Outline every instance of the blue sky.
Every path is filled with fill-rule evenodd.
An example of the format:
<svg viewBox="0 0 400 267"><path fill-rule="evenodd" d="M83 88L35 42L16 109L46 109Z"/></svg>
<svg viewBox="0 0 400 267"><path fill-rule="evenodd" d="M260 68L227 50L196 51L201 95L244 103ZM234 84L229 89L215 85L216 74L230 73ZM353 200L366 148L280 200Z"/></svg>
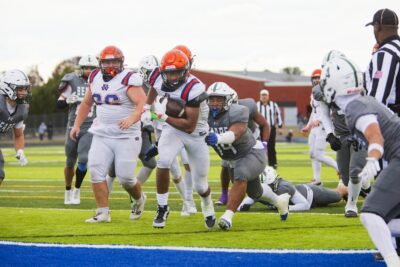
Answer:
<svg viewBox="0 0 400 267"><path fill-rule="evenodd" d="M286 66L299 66L307 75L319 66L325 53L332 49L339 49L355 61L364 70L370 59L372 47L375 41L371 27L363 27L367 22L371 21L374 12L381 8L389 8L395 10L400 16L400 5L398 0L346 0L282 0L278 1L256 0L247 1L225 0L180 1L176 0L158 1L140 1L66 0L52 1L48 0L26 1L18 0L8 1L0 0L1 13L0 20L0 34L2 42L0 53L0 70L19 68L25 70L30 66L36 64L43 76L48 77L56 64L64 59L83 54L98 54L103 47L111 44L119 46L124 52L127 65L135 67L142 56L153 54L160 58L167 51L178 44L186 44L196 55L195 68L210 70L265 70L278 71Z"/></svg>

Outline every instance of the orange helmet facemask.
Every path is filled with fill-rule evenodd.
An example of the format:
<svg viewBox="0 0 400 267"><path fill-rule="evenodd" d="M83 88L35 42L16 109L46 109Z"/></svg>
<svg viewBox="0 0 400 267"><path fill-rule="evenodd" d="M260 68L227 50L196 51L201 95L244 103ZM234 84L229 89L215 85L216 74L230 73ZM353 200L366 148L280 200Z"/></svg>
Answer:
<svg viewBox="0 0 400 267"><path fill-rule="evenodd" d="M189 73L189 60L185 54L181 50L173 49L165 54L162 59L160 66L160 70L164 85L168 91L173 91L179 88L183 84L185 83L188 77Z"/></svg>
<svg viewBox="0 0 400 267"><path fill-rule="evenodd" d="M102 50L100 54L99 61L100 68L104 78L106 82L110 80L123 70L124 56L121 50L115 46L108 46Z"/></svg>

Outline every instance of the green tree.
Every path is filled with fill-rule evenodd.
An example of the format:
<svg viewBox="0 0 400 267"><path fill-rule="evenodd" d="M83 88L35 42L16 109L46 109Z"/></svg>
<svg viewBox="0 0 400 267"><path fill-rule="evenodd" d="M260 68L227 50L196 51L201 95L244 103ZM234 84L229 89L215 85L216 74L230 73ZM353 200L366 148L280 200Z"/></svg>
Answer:
<svg viewBox="0 0 400 267"><path fill-rule="evenodd" d="M301 75L303 72L300 68L296 66L295 67L291 67L290 66L283 68L281 71L281 73L285 73L291 75Z"/></svg>

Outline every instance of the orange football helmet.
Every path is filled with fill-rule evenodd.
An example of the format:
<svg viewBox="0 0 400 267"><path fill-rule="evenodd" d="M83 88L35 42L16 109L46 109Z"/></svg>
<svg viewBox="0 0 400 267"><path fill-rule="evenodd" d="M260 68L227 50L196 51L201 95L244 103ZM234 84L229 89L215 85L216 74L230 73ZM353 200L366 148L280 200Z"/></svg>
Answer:
<svg viewBox="0 0 400 267"><path fill-rule="evenodd" d="M190 64L189 60L185 54L181 50L173 49L165 54L162 59L160 66L160 70L164 85L170 90L173 91L179 88L182 84L186 82L189 74Z"/></svg>
<svg viewBox="0 0 400 267"><path fill-rule="evenodd" d="M313 86L317 85L319 83L322 71L321 69L316 69L312 72L311 77L311 81Z"/></svg>
<svg viewBox="0 0 400 267"><path fill-rule="evenodd" d="M173 48L181 51L186 55L189 60L190 64L190 68L192 66L193 60L193 56L191 51L187 46L183 45L178 45Z"/></svg>
<svg viewBox="0 0 400 267"><path fill-rule="evenodd" d="M118 47L114 46L106 46L101 52L99 58L99 62L100 68L104 77L109 80L116 76L119 73L123 70L124 57L123 53Z"/></svg>

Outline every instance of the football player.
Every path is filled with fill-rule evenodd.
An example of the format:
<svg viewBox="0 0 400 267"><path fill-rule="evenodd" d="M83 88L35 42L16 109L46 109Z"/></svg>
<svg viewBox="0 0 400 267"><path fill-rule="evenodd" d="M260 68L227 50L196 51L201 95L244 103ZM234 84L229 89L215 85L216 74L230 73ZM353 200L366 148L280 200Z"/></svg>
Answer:
<svg viewBox="0 0 400 267"><path fill-rule="evenodd" d="M185 54L179 50L173 49L165 54L162 59L160 67L152 71L149 81L151 87L148 95L145 110L142 116L142 120L147 121L151 119L151 115L150 108L158 95L173 99L178 99L185 103L184 112L185 117L176 117L169 116L162 112L155 114L158 120L165 122L161 136L158 143L159 156L157 163L157 197L158 207L156 215L153 221L153 227L160 228L165 227L167 218L169 214L168 200L169 172L173 161L184 147L188 155L194 187L201 197L201 206L205 222L206 228L210 229L215 226L215 214L208 183L208 172L210 164L209 154L209 150L207 146L204 142L204 137L208 131L207 119L208 115L207 95L204 84L194 76L189 73L189 69L190 65L189 60Z"/></svg>
<svg viewBox="0 0 400 267"><path fill-rule="evenodd" d="M20 70L15 69L4 72L0 80L0 134L4 134L12 130L14 139L14 145L16 152L16 158L18 159L21 166L25 166L28 162L28 161L24 153L24 147L25 143L24 136L24 125L23 121L27 118L29 110L30 92L31 84L26 74ZM4 163L4 157L0 148L0 186L5 178Z"/></svg>
<svg viewBox="0 0 400 267"><path fill-rule="evenodd" d="M321 207L338 202L347 195L347 188L340 181L336 189L328 189L321 186L310 184L306 184L294 185L288 181L278 176L276 170L271 167L267 166L260 177L261 183L264 183L270 186L274 193L278 195L286 193L290 194L290 200L289 211L305 211L315 207ZM238 211L248 211L250 207L257 201L249 197L246 197L239 206ZM261 201L260 202L267 205L271 205L272 204Z"/></svg>
<svg viewBox="0 0 400 267"><path fill-rule="evenodd" d="M348 218L353 218L358 216L358 212L357 203L360 192L363 186L360 182L358 175L366 163L367 152L365 148L359 147L353 145L352 134L346 124L344 112L337 106L335 102L327 103L323 95L320 84L313 87L312 92L314 100L317 103L315 111L324 126L327 136L326 140L330 143L331 148L337 152L336 161L337 159L338 168L344 185L348 187L348 197L344 215ZM336 50L332 50L323 58L322 66L324 66L337 57L346 57L343 53ZM364 187L367 191L370 186L369 184L365 184Z"/></svg>
<svg viewBox="0 0 400 267"><path fill-rule="evenodd" d="M247 107L249 111L248 128L252 131L253 135L256 139L261 139L262 143L266 149L269 136L269 126L267 122L260 112L258 112L257 106L255 101L251 98L239 99L236 91L227 85L228 84L223 85L222 81L215 84L229 88L232 92L233 96L233 103L241 105ZM221 165L220 179L221 183L221 194L219 198L215 203L217 205L226 205L228 200L228 192L229 184L231 179L229 173L229 165L227 161L222 160ZM262 136L260 136L260 127L262 130Z"/></svg>
<svg viewBox="0 0 400 267"><path fill-rule="evenodd" d="M218 155L229 164L233 181L233 185L230 191L226 211L220 218L218 224L222 230L229 230L232 226L232 219L234 214L244 197L246 193L254 199L261 199L274 203L278 208L282 220L286 220L288 213L288 207L289 195L285 194L277 197L268 186L263 186L260 182L259 177L266 165L266 154L264 146L254 138L251 131L248 127L249 111L247 107L235 104L232 104L233 100L233 96L231 88L224 83L217 83L211 85L207 90L209 98L208 102L210 110L208 121L211 131L206 137L205 140L208 145L212 146Z"/></svg>
<svg viewBox="0 0 400 267"><path fill-rule="evenodd" d="M89 87L80 107L73 127L69 135L73 140L77 139L80 133L80 127L90 112L92 105L96 102L97 110L97 116L89 130L93 135L92 144L89 153L88 163L91 176L92 188L95 196L97 208L96 213L92 218L86 220L87 223L111 222L108 201L108 187L106 181L106 176L113 162L115 166L115 171L121 185L132 197L135 201L130 217L133 221L139 219L142 214L146 197L142 192L141 187L134 174L142 143L140 125L140 118L146 97L142 87L142 79L139 74L124 69L124 56L121 50L114 46L108 46L100 52L100 69L96 69L89 75Z"/></svg>
<svg viewBox="0 0 400 267"><path fill-rule="evenodd" d="M317 185L322 185L321 180L321 162L333 168L338 172L338 167L336 161L324 153L327 145L325 128L320 120L316 111L317 107L320 103L319 101L315 101L311 94L311 100L310 104L312 108L312 112L307 124L304 128L300 129L303 134L309 133L308 139L309 151L313 172L313 178L310 184ZM320 78L321 73L321 69L317 69L313 71L311 77L311 81L313 86L318 85Z"/></svg>
<svg viewBox="0 0 400 267"><path fill-rule="evenodd" d="M64 204L80 204L80 188L87 171L88 152L92 141L92 134L87 131L89 129L96 115L95 106L92 106L87 118L82 124L79 137L74 142L70 137L70 132L75 121L79 108L88 88L88 76L94 69L98 67L98 60L93 55L83 55L79 61L79 73L72 72L65 75L61 80L61 82L58 88L60 95L57 101L57 107L61 109L69 107L69 111L65 145L66 165L64 169L65 187ZM74 175L74 166L78 160L78 163L75 172L76 177L74 190L71 193L71 188Z"/></svg>
<svg viewBox="0 0 400 267"><path fill-rule="evenodd" d="M398 176L400 172L400 118L376 99L369 96L363 96L359 93L364 92L363 83L363 73L350 59L342 57L335 57L324 66L320 84L326 103L335 103L344 113L348 129L360 143L366 145L368 153L365 166L358 175L362 183L368 183L380 170L379 159L383 158L389 163L379 174L370 193L363 203L360 215L361 222L367 230L371 239L383 257L388 266L400 266L400 260L393 245L391 235L398 236L400 232L400 219L396 218L400 213L400 200L399 196L400 186L400 180Z"/></svg>

